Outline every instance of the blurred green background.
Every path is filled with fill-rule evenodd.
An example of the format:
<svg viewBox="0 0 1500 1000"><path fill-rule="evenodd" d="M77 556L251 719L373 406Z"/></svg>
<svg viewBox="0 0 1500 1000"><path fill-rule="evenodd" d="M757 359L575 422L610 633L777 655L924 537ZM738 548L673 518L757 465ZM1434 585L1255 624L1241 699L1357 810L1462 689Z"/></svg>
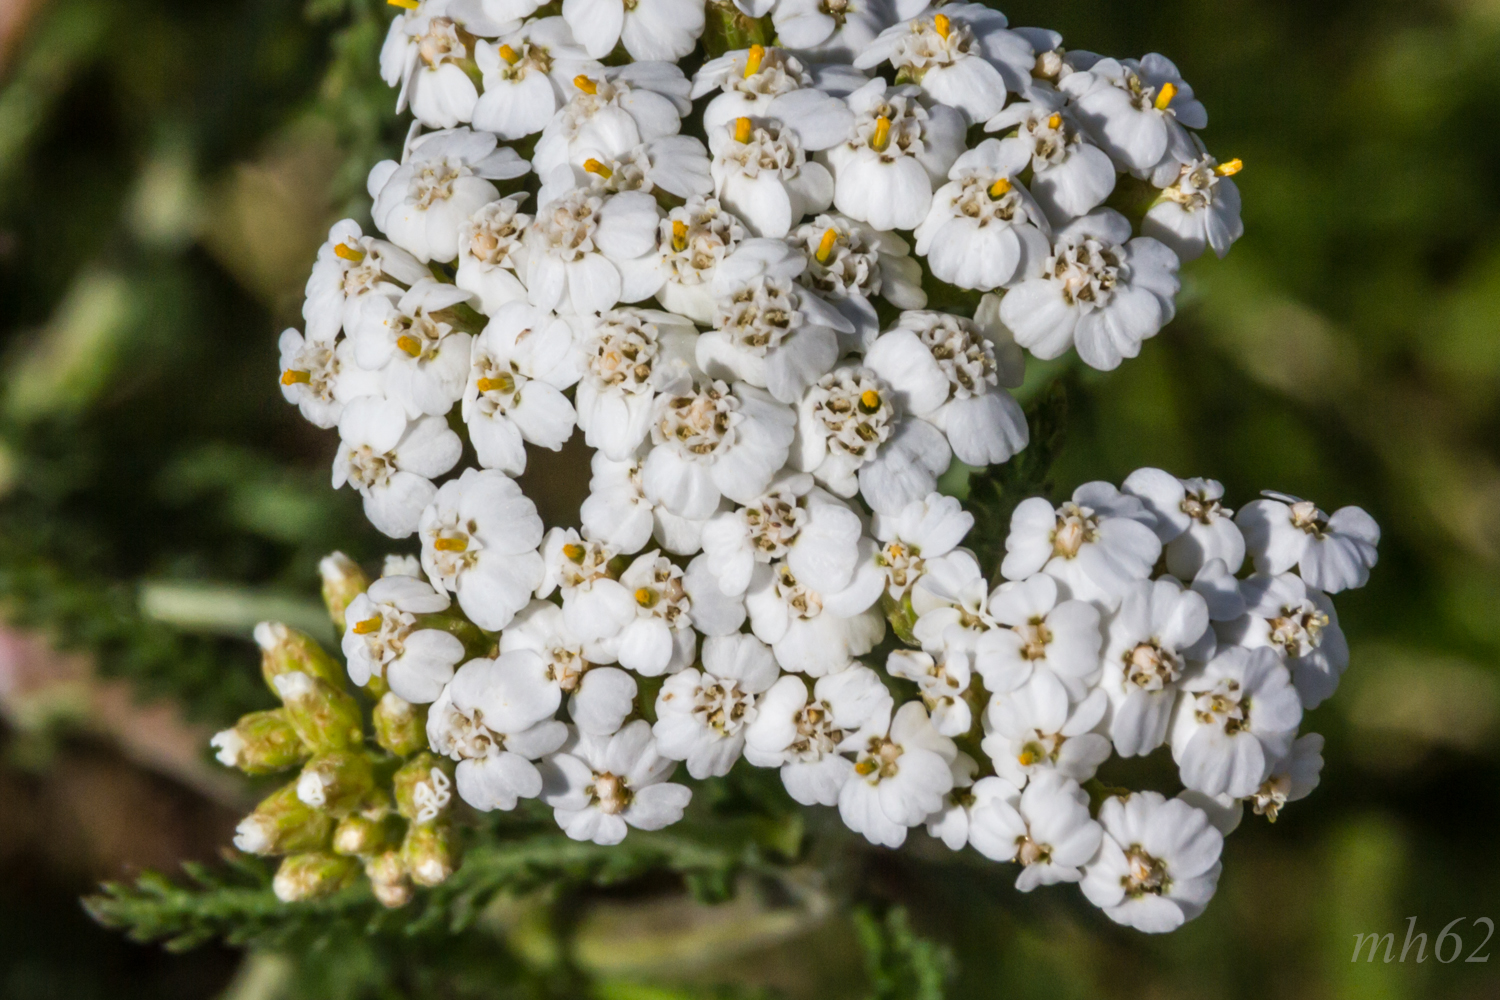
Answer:
<svg viewBox="0 0 1500 1000"><path fill-rule="evenodd" d="M1477 917L1500 919L1500 154L1500 0L1180 0L1176 3L1025 1L1004 6L1013 23L1057 27L1071 48L1173 57L1211 111L1205 138L1219 158L1242 157L1246 236L1227 260L1192 265L1178 321L1112 375L1034 366L1029 392L1061 373L1072 403L1057 485L1122 476L1143 463L1223 480L1238 504L1267 487L1372 511L1386 532L1371 587L1338 598L1354 661L1339 693L1306 722L1328 737L1323 787L1272 826L1253 818L1227 843L1222 888L1206 916L1166 939L1115 929L1068 888L1022 897L1007 886L1011 873L914 848L861 863L870 897L906 905L913 930L951 956L950 997L1475 998L1500 996L1500 962L1350 963L1355 933L1457 930L1474 951ZM288 957L211 947L176 957L95 927L76 902L99 879L216 855L247 792L207 762L205 733L261 702L248 626L268 616L328 632L314 595L315 559L336 547L369 561L384 553L348 492L327 489L334 436L307 426L276 392L276 333L296 321L311 255L333 218L363 211L362 173L401 133L373 67L388 9L374 0L2 0L0 31L0 609L10 623L0 634L0 997L228 997L243 1000L309 995ZM847 997L928 995L867 970L856 940L870 925L841 912L783 927L745 898L713 911L645 890L590 902L573 931L573 963L599 975L592 996L632 1000L719 996ZM553 940L529 934L525 915L495 913L448 950L473 956L466 979L425 980L418 951L401 974L353 972L325 954L326 996L541 996L521 973ZM569 521L581 488L576 449L532 469L526 481L553 523Z"/></svg>

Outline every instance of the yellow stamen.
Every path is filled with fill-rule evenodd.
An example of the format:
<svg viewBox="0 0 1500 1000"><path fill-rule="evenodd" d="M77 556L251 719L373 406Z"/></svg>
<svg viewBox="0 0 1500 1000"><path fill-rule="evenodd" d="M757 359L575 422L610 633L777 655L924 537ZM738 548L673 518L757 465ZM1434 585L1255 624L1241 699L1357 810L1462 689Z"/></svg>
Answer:
<svg viewBox="0 0 1500 1000"><path fill-rule="evenodd" d="M416 10L420 5L419 0L387 0L388 5L394 6L410 10Z"/></svg>
<svg viewBox="0 0 1500 1000"><path fill-rule="evenodd" d="M999 199L1008 193L1013 187L1012 181L1007 177L1000 177L989 187L988 192L992 199Z"/></svg>
<svg viewBox="0 0 1500 1000"><path fill-rule="evenodd" d="M888 147L891 124L890 119L880 115L876 121L876 127L870 143L871 147L877 151L883 151Z"/></svg>
<svg viewBox="0 0 1500 1000"><path fill-rule="evenodd" d="M681 252L686 249L687 243L688 228L686 223L680 220L674 220L672 224L673 237L672 240L672 247L675 252Z"/></svg>
<svg viewBox="0 0 1500 1000"><path fill-rule="evenodd" d="M435 550L447 552L459 552L466 551L468 544L467 535L457 537L438 537L434 539L433 545Z"/></svg>
<svg viewBox="0 0 1500 1000"><path fill-rule="evenodd" d="M1028 748L1021 753L1017 758L1022 767L1028 767L1034 765L1039 760L1039 756L1032 750Z"/></svg>
<svg viewBox="0 0 1500 1000"><path fill-rule="evenodd" d="M737 142L744 144L750 142L752 131L752 123L749 117L738 117L735 122L734 137Z"/></svg>
<svg viewBox="0 0 1500 1000"><path fill-rule="evenodd" d="M582 545L575 543L571 543L564 546L562 550L565 557L576 564L581 564L586 553L585 549Z"/></svg>
<svg viewBox="0 0 1500 1000"><path fill-rule="evenodd" d="M1177 92L1177 88L1172 82L1166 82L1161 86L1155 99L1154 105L1157 110L1166 110L1174 98Z"/></svg>
<svg viewBox="0 0 1500 1000"><path fill-rule="evenodd" d="M311 373L307 371L301 370L289 369L284 372L280 381L283 386L288 386L300 383L310 383L311 379Z"/></svg>
<svg viewBox="0 0 1500 1000"><path fill-rule="evenodd" d="M612 170L606 165L594 158L588 158L583 165L583 169L587 172L597 175L607 180L612 177Z"/></svg>
<svg viewBox="0 0 1500 1000"><path fill-rule="evenodd" d="M358 263L362 261L366 255L363 251L344 243L335 244L334 251L335 255L340 258L353 263Z"/></svg>
<svg viewBox="0 0 1500 1000"><path fill-rule="evenodd" d="M413 357L418 357L422 352L422 345L418 339L409 335L403 335L397 339L397 346L403 351Z"/></svg>
<svg viewBox="0 0 1500 1000"><path fill-rule="evenodd" d="M862 776L867 776L877 770L878 766L877 762L872 758L867 758L856 764L855 768L856 772Z"/></svg>
<svg viewBox="0 0 1500 1000"><path fill-rule="evenodd" d="M656 601L656 593L648 588L642 587L635 591L634 598L639 606L650 608Z"/></svg>
<svg viewBox="0 0 1500 1000"><path fill-rule="evenodd" d="M382 627L383 619L381 616L378 616L360 621L353 626L352 631L356 634L365 635L378 631Z"/></svg>
<svg viewBox="0 0 1500 1000"><path fill-rule="evenodd" d="M476 385L479 392L485 393L498 390L504 391L506 387L505 380L501 379L482 378L477 381Z"/></svg>
<svg viewBox="0 0 1500 1000"><path fill-rule="evenodd" d="M574 77L573 84L578 90L591 95L597 93L597 83L585 75L581 74Z"/></svg>
<svg viewBox="0 0 1500 1000"><path fill-rule="evenodd" d="M826 264L831 256L837 239L836 229L828 228L823 235L815 255L817 262L821 264Z"/></svg>
<svg viewBox="0 0 1500 1000"><path fill-rule="evenodd" d="M934 26L936 31L942 38L947 39L951 30L951 26L949 18L942 14L937 14L934 18Z"/></svg>
<svg viewBox="0 0 1500 1000"><path fill-rule="evenodd" d="M882 400L878 392L874 390L865 390L860 397L860 406L863 411L867 413L874 413L880 408Z"/></svg>
<svg viewBox="0 0 1500 1000"><path fill-rule="evenodd" d="M755 44L748 49L746 66L743 76L747 78L757 73L764 57L765 51L763 45Z"/></svg>
<svg viewBox="0 0 1500 1000"><path fill-rule="evenodd" d="M508 64L513 65L519 62L520 57L510 45L506 44L502 44L499 48L498 53Z"/></svg>
<svg viewBox="0 0 1500 1000"><path fill-rule="evenodd" d="M1060 114L1053 114L1048 120L1048 127L1055 130L1061 127L1062 123L1062 119Z"/></svg>
<svg viewBox="0 0 1500 1000"><path fill-rule="evenodd" d="M1214 172L1221 177L1231 177L1237 174L1242 170L1244 165L1241 159L1236 158L1218 165L1214 168Z"/></svg>

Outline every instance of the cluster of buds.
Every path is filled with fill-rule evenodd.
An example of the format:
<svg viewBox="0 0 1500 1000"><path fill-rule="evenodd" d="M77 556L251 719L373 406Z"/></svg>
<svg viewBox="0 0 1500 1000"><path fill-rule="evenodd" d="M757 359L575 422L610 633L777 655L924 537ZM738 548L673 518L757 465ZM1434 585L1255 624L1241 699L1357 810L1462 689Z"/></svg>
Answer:
<svg viewBox="0 0 1500 1000"><path fill-rule="evenodd" d="M249 854L282 857L273 885L277 897L286 902L318 898L355 883L362 871L382 905L398 908L412 898L413 884L431 886L443 882L455 869L457 848L450 817L453 764L427 752L426 707L401 699L377 676L363 688L364 704L349 692L344 667L309 636L280 623L265 622L256 628L264 679L283 704L279 708L247 714L212 739L219 761L252 776L297 772L294 778L265 798L237 827L234 846ZM324 595L336 628L344 629L344 611L369 583L358 566L340 554L323 561Z"/></svg>

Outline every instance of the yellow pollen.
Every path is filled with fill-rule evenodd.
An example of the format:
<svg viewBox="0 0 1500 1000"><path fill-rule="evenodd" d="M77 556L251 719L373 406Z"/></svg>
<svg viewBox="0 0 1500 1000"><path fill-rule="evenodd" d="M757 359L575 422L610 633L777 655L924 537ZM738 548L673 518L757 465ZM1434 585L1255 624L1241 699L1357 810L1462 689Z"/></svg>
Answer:
<svg viewBox="0 0 1500 1000"><path fill-rule="evenodd" d="M881 405L881 398L878 392L874 390L865 390L860 397L860 406L868 413L872 413L879 409Z"/></svg>
<svg viewBox="0 0 1500 1000"><path fill-rule="evenodd" d="M1024 767L1028 767L1033 765L1039 760L1039 756L1031 749L1026 749L1017 758L1019 763Z"/></svg>
<svg viewBox="0 0 1500 1000"><path fill-rule="evenodd" d="M469 539L465 536L458 537L438 537L434 539L433 545L435 550L449 552L459 552L466 551Z"/></svg>
<svg viewBox="0 0 1500 1000"><path fill-rule="evenodd" d="M334 250L335 255L340 258L353 263L359 263L365 258L366 254L362 251L345 243L340 243L335 245Z"/></svg>
<svg viewBox="0 0 1500 1000"><path fill-rule="evenodd" d="M515 65L521 58L509 44L502 44L499 48L498 53L508 64Z"/></svg>
<svg viewBox="0 0 1500 1000"><path fill-rule="evenodd" d="M876 127L869 145L878 152L883 151L888 147L891 125L890 119L880 115L876 121Z"/></svg>
<svg viewBox="0 0 1500 1000"><path fill-rule="evenodd" d="M738 117L735 122L734 137L736 141L743 144L749 142L752 134L752 121L747 117Z"/></svg>
<svg viewBox="0 0 1500 1000"><path fill-rule="evenodd" d="M388 5L394 6L410 10L416 10L420 5L419 0L387 0Z"/></svg>
<svg viewBox="0 0 1500 1000"><path fill-rule="evenodd" d="M576 564L581 564L586 553L585 549L582 545L575 543L571 543L564 546L562 551L565 557Z"/></svg>
<svg viewBox="0 0 1500 1000"><path fill-rule="evenodd" d="M380 615L360 621L354 624L352 631L356 634L364 635L378 631L382 627L383 619Z"/></svg>
<svg viewBox="0 0 1500 1000"><path fill-rule="evenodd" d="M821 264L826 264L831 256L837 239L836 229L828 228L823 235L815 255L816 260Z"/></svg>
<svg viewBox="0 0 1500 1000"><path fill-rule="evenodd" d="M988 192L992 199L998 199L1009 193L1013 186L1011 180L1007 177L1000 177L989 187Z"/></svg>
<svg viewBox="0 0 1500 1000"><path fill-rule="evenodd" d="M934 26L936 31L942 38L947 39L951 30L951 26L949 18L942 14L937 14L934 18Z"/></svg>
<svg viewBox="0 0 1500 1000"><path fill-rule="evenodd" d="M867 776L877 770L878 766L877 762L873 758L868 758L856 764L855 768L856 772L863 776Z"/></svg>
<svg viewBox="0 0 1500 1000"><path fill-rule="evenodd" d="M597 93L597 83L585 75L581 74L574 77L573 84L578 90L591 95Z"/></svg>
<svg viewBox="0 0 1500 1000"><path fill-rule="evenodd" d="M284 372L280 381L283 386L288 386L299 383L310 383L311 379L311 373L307 371L301 370L289 369Z"/></svg>
<svg viewBox="0 0 1500 1000"><path fill-rule="evenodd" d="M672 229L673 233L672 244L673 250L677 252L681 252L686 249L687 243L688 228L686 223L680 220L674 220L672 224Z"/></svg>
<svg viewBox="0 0 1500 1000"><path fill-rule="evenodd" d="M1161 87L1155 99L1154 105L1157 110L1166 110L1174 98L1177 92L1177 88L1172 82L1166 82Z"/></svg>
<svg viewBox="0 0 1500 1000"><path fill-rule="evenodd" d="M504 389L504 382L500 379L481 378L477 381L476 386L479 392L485 393Z"/></svg>
<svg viewBox="0 0 1500 1000"><path fill-rule="evenodd" d="M763 45L755 44L748 49L746 66L743 76L747 78L757 73L763 60L765 51Z"/></svg>
<svg viewBox="0 0 1500 1000"><path fill-rule="evenodd" d="M645 607L649 607L655 603L655 593L648 588L643 587L635 590L634 597L638 605Z"/></svg>
<svg viewBox="0 0 1500 1000"><path fill-rule="evenodd" d="M606 165L594 158L588 158L583 165L583 169L587 172L595 174L607 180L612 176L612 170Z"/></svg>
<svg viewBox="0 0 1500 1000"><path fill-rule="evenodd" d="M1062 123L1062 119L1060 114L1053 114L1048 120L1048 127L1052 129L1057 129L1061 127Z"/></svg>
<svg viewBox="0 0 1500 1000"><path fill-rule="evenodd" d="M409 335L403 335L397 339L397 346L403 351L413 357L419 356L422 352L422 346L419 340Z"/></svg>
<svg viewBox="0 0 1500 1000"><path fill-rule="evenodd" d="M1239 173L1244 167L1242 160L1238 158L1233 159L1218 165L1214 168L1214 172L1221 177L1231 177Z"/></svg>

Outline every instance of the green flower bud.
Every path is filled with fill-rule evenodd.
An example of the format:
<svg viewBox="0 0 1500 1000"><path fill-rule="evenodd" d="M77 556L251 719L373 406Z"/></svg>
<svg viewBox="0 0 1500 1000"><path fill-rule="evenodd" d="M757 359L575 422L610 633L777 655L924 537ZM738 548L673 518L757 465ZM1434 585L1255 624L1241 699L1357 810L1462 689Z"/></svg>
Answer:
<svg viewBox="0 0 1500 1000"><path fill-rule="evenodd" d="M242 717L234 727L217 733L210 741L217 750L216 758L223 764L250 774L265 774L288 769L305 761L311 754L289 722L284 709L250 713Z"/></svg>
<svg viewBox="0 0 1500 1000"><path fill-rule="evenodd" d="M254 628L254 637L262 652L262 671L264 679L273 692L277 692L275 677L292 672L301 672L321 679L340 691L345 687L344 669L314 639L279 622L262 622Z"/></svg>
<svg viewBox="0 0 1500 1000"><path fill-rule="evenodd" d="M435 886L446 880L454 872L456 847L451 826L445 822L431 822L410 824L401 849L402 859L413 882L428 887Z"/></svg>
<svg viewBox="0 0 1500 1000"><path fill-rule="evenodd" d="M297 796L298 782L291 782L263 800L252 813L238 824L234 844L239 850L255 855L273 855L321 849L327 844L333 827L333 819L325 812L308 805Z"/></svg>
<svg viewBox="0 0 1500 1000"><path fill-rule="evenodd" d="M342 818L334 830L332 846L335 853L352 856L372 856L389 846L388 828L390 824L383 818L373 818L367 815L356 813Z"/></svg>
<svg viewBox="0 0 1500 1000"><path fill-rule="evenodd" d="M392 780L392 788L397 810L402 817L414 823L430 823L446 812L452 797L451 762L427 752L422 752L413 757L396 772Z"/></svg>
<svg viewBox="0 0 1500 1000"><path fill-rule="evenodd" d="M321 898L347 886L357 877L360 867L358 860L324 852L312 852L289 855L283 859L273 880L273 889L278 899L287 903Z"/></svg>
<svg viewBox="0 0 1500 1000"><path fill-rule="evenodd" d="M427 706L414 705L388 691L373 708L372 719L376 742L383 748L397 756L405 757L424 749L428 746L426 734Z"/></svg>
<svg viewBox="0 0 1500 1000"><path fill-rule="evenodd" d="M353 599L368 588L370 581L358 564L340 552L334 552L319 562L319 570L322 582L322 596L335 628L341 635L346 629L345 611Z"/></svg>
<svg viewBox="0 0 1500 1000"><path fill-rule="evenodd" d="M379 902L388 908L397 908L409 902L413 893L413 888L399 850L388 850L366 860L365 871L373 892Z"/></svg>
<svg viewBox="0 0 1500 1000"><path fill-rule="evenodd" d="M375 787L370 758L362 751L328 751L313 757L304 767L296 785L298 797L306 804L322 809L335 816L346 815L355 811Z"/></svg>
<svg viewBox="0 0 1500 1000"><path fill-rule="evenodd" d="M314 753L344 749L361 744L363 737L363 717L354 698L340 687L335 687L321 678L297 671L278 674L274 679L274 688L283 701L286 718L301 739Z"/></svg>

